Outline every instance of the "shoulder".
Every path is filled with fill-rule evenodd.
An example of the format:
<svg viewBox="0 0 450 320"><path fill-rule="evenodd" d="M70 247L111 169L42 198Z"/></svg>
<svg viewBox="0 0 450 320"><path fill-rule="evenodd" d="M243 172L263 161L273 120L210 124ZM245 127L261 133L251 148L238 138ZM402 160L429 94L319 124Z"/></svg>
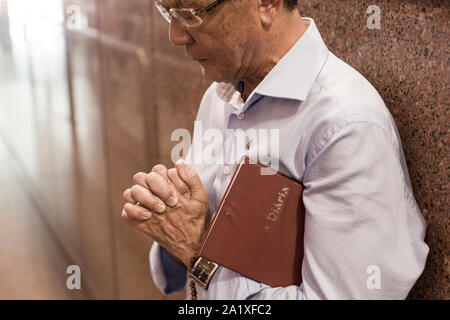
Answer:
<svg viewBox="0 0 450 320"><path fill-rule="evenodd" d="M309 134L310 147L306 155L306 162L314 158L327 143L345 130L345 128L352 127L356 124L367 124L367 127L380 129L395 149L399 151L400 145L398 131L394 120L383 100L375 88L360 73L330 52L328 59L312 86L310 91L305 101L304 114L310 127ZM360 134L364 134L364 131L359 130Z"/></svg>

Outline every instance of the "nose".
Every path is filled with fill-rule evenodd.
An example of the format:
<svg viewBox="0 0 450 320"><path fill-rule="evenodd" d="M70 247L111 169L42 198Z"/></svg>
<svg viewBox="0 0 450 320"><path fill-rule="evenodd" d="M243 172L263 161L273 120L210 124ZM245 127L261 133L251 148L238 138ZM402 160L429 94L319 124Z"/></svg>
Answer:
<svg viewBox="0 0 450 320"><path fill-rule="evenodd" d="M185 26L184 26L174 18L171 21L169 31L169 39L173 46L183 46L188 44L192 44L193 40L191 36L187 31Z"/></svg>

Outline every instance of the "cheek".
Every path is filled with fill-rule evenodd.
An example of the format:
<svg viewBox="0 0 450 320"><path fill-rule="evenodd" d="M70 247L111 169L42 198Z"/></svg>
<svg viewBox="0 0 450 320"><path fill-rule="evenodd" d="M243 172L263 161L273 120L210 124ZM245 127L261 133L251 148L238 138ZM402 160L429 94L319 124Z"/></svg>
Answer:
<svg viewBox="0 0 450 320"><path fill-rule="evenodd" d="M229 80L231 79L239 68L242 60L242 47L239 35L232 30L226 29L226 25L220 25L212 32L208 32L204 29L202 30L202 34L198 34L195 38L195 42L192 48L202 52L198 55L210 58L210 60L201 63L206 76L217 81L219 78Z"/></svg>
<svg viewBox="0 0 450 320"><path fill-rule="evenodd" d="M215 24L210 24L195 38L195 41L199 48L202 48L202 51L212 58L216 58L219 60L230 60L234 59L234 53L236 46L239 41L239 36L235 31L228 29L227 25L222 23L219 21Z"/></svg>
<svg viewBox="0 0 450 320"><path fill-rule="evenodd" d="M234 47L230 44L216 39L211 39L208 44L202 47L202 54L207 57L211 59L202 64L206 67L212 67L222 69L233 68L236 63L238 62L239 58Z"/></svg>

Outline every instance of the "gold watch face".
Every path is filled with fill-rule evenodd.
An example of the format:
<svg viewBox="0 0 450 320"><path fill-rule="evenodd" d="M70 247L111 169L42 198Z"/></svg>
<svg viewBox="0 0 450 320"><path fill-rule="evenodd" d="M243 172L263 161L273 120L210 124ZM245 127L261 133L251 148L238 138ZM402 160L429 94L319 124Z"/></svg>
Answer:
<svg viewBox="0 0 450 320"><path fill-rule="evenodd" d="M197 282L202 286L206 289L213 275L217 269L218 268L218 264L208 260L201 257L200 257L194 265L190 273L190 277Z"/></svg>
<svg viewBox="0 0 450 320"><path fill-rule="evenodd" d="M206 271L206 272L211 273L216 265L216 264L203 258L200 258L200 260L198 264L198 266Z"/></svg>

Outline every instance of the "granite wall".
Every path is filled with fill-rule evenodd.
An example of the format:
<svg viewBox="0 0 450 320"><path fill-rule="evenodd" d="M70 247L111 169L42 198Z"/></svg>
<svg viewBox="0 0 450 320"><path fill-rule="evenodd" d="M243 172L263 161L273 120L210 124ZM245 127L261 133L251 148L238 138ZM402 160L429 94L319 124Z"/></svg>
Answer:
<svg viewBox="0 0 450 320"><path fill-rule="evenodd" d="M449 42L450 36L449 29L450 1L415 1L411 0L353 1L334 1L312 0L301 2L299 9L302 15L314 18L325 41L331 51L362 73L378 90L396 121L400 133L414 191L419 206L428 224L426 240L431 249L425 271L410 294L410 298L418 299L450 298L450 294L448 250L450 237L448 204L449 172L448 116L449 112ZM381 19L379 27L373 23L379 11ZM378 9L368 10L371 5L377 5Z"/></svg>

